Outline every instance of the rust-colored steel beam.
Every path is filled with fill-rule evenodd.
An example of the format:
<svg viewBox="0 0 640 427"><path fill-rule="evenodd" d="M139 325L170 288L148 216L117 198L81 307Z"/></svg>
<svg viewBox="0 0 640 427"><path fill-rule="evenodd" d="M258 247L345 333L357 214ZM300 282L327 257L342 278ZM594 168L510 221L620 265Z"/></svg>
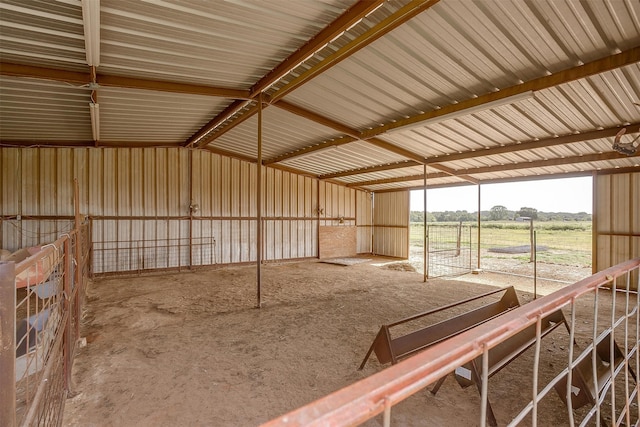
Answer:
<svg viewBox="0 0 640 427"><path fill-rule="evenodd" d="M620 131L620 127L606 128L608 129L597 130L542 139L537 141L533 140L516 144L512 144L484 149L431 157L426 158L426 163L432 167L436 164L481 157L544 148L561 145L610 137L614 136ZM337 177L354 175L381 170L391 170L419 165L405 162L402 163L374 166L368 168L349 170L321 176L322 177ZM626 127L632 133L639 133L640 123L634 123Z"/></svg>
<svg viewBox="0 0 640 427"><path fill-rule="evenodd" d="M422 163L412 160L407 160L407 161L373 166L355 169L327 174L320 175L320 179L343 177L383 171L411 167L420 166Z"/></svg>
<svg viewBox="0 0 640 427"><path fill-rule="evenodd" d="M542 77L520 84L474 98L462 101L456 104L445 106L438 110L433 110L365 131L361 136L365 139L383 134L391 130L414 124L418 124L423 121L459 112L491 102L498 101L513 96L532 91L537 91L553 87L573 81L616 69L624 66L633 64L638 62L640 58L640 47L635 47L621 53L599 59L586 64L558 72L551 75Z"/></svg>
<svg viewBox="0 0 640 427"><path fill-rule="evenodd" d="M367 1L369 0L362 0L350 8L301 47L278 65L257 82L253 86L249 92L249 97L255 99L257 95L288 73L289 71L303 60L323 46L328 43L347 29L383 3L383 0ZM226 120L230 117L223 112L215 117L195 134L186 141L185 145L191 144L203 135L209 133L217 126ZM257 113L257 109L243 112L243 121ZM211 142L221 135L216 134L199 146L205 145ZM234 121L226 126L229 130L241 123Z"/></svg>
<svg viewBox="0 0 640 427"><path fill-rule="evenodd" d="M3 62L0 62L0 75L3 75L17 77L24 77L51 80L80 85L91 83L91 74L88 72L77 72L65 70L16 64Z"/></svg>
<svg viewBox="0 0 640 427"><path fill-rule="evenodd" d="M621 127L614 127L605 129L565 135L557 137L547 138L535 141L535 140L514 144L505 145L482 150L468 151L427 158L425 163L429 164L447 162L500 154L543 148L610 137L614 136L620 131ZM627 127L630 133L639 133L640 123L635 123Z"/></svg>
<svg viewBox="0 0 640 427"><path fill-rule="evenodd" d="M230 123L227 123L225 127L211 135L208 135L200 139L194 146L197 148L201 148L211 143L215 139L220 137L240 124L249 119L258 112L258 102L241 114ZM206 128L202 128L199 132L204 131ZM226 120L222 120L221 123L225 121Z"/></svg>
<svg viewBox="0 0 640 427"><path fill-rule="evenodd" d="M97 81L100 86L141 89L188 94L201 95L239 99L249 99L249 90L244 90L182 83L144 79L118 76L104 75L97 75Z"/></svg>
<svg viewBox="0 0 640 427"><path fill-rule="evenodd" d="M325 149L331 147L338 146L350 143L358 140L359 139L349 136L344 136L346 137L339 138L329 141L322 142L322 143L284 154L264 161L263 164L267 165L270 164L274 164L289 159L302 156L316 151L320 149Z"/></svg>
<svg viewBox="0 0 640 427"><path fill-rule="evenodd" d="M288 73L301 62L330 42L370 13L384 3L384 0L361 0L352 6L336 19L278 65L270 71L253 86L250 91L250 97L255 97L265 89Z"/></svg>
<svg viewBox="0 0 640 427"><path fill-rule="evenodd" d="M130 88L187 94L191 94L238 99L249 99L249 91L245 90L172 82L98 74L92 78L92 72L77 72L58 69L24 65L2 62L0 66L0 75L19 77L24 77L59 81L67 83L84 85L94 81L104 87L111 87Z"/></svg>
<svg viewBox="0 0 640 427"><path fill-rule="evenodd" d="M248 105L252 101L240 100L235 100L220 113L210 121L202 127L184 143L184 146L190 146L199 143L202 138L240 110Z"/></svg>
<svg viewBox="0 0 640 427"><path fill-rule="evenodd" d="M282 98L288 93L339 63L406 22L436 4L439 0L413 0L388 17L323 60L303 73L281 88L271 97L270 102L272 103Z"/></svg>
<svg viewBox="0 0 640 427"><path fill-rule="evenodd" d="M379 185L392 183L413 181L422 180L425 178L424 174L416 174L414 175L388 178L356 182L347 184L346 187L357 187L362 186L362 187L374 185ZM433 179L446 177L451 175L442 172L438 172L434 173L427 173L427 179Z"/></svg>
<svg viewBox="0 0 640 427"><path fill-rule="evenodd" d="M605 152L586 155L551 159L528 162L480 167L461 170L457 170L449 169L449 173L445 172L442 174L460 177L461 176L524 169L530 169L542 167L559 166L580 163L621 159L632 157L640 157L640 153L633 156L628 156L615 152ZM408 176L369 181L360 181L349 184L346 186L364 186L391 183L412 181L422 179L424 175L410 175ZM484 180L480 181L474 178L475 183L484 183L489 182ZM428 178L437 178L431 174L428 174ZM632 171L638 168L631 168ZM564 176L568 174L560 174ZM506 179L509 181L514 179Z"/></svg>
<svg viewBox="0 0 640 427"><path fill-rule="evenodd" d="M331 119L285 101L279 101L273 105L281 109L310 120L352 137L359 138L360 132L343 124Z"/></svg>

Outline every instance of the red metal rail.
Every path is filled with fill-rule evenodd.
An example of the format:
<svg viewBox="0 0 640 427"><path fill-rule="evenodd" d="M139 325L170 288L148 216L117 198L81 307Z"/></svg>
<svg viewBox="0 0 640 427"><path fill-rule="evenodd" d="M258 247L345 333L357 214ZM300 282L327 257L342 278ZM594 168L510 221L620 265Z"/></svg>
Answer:
<svg viewBox="0 0 640 427"><path fill-rule="evenodd" d="M377 415L422 389L433 383L448 373L481 355L486 351L528 327L536 324L537 320L571 303L577 298L598 288L612 283L618 277L624 276L633 270L640 270L640 257L617 265L532 302L432 347L387 369L335 392L325 397L266 423L261 427L292 426L348 426L357 425Z"/></svg>

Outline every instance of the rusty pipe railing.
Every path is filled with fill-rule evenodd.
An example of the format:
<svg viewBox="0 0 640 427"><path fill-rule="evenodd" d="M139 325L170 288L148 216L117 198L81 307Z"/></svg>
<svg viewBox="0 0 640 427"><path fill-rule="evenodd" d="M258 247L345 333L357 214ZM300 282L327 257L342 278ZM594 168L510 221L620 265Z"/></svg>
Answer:
<svg viewBox="0 0 640 427"><path fill-rule="evenodd" d="M298 409L265 423L261 427L300 426L350 426L360 424L383 412L385 425L388 421L391 407L479 356L485 354L492 348L528 327L536 324L540 318L574 302L576 298L611 284L618 278L628 276L634 270L637 278L640 268L640 257L619 264L534 301L440 343L408 359ZM481 399L486 402L486 388ZM484 417L481 417L481 426L485 423ZM635 350L636 358L638 353L636 343ZM483 381L483 389L487 381Z"/></svg>

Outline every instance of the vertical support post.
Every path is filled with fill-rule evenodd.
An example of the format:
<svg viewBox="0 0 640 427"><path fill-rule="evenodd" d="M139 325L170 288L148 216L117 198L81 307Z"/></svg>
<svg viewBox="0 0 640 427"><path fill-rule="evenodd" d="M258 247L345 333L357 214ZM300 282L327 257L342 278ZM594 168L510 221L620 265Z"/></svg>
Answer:
<svg viewBox="0 0 640 427"><path fill-rule="evenodd" d="M595 170L592 175L592 252L592 274L595 274L598 270L598 259L597 255L598 249L597 243L598 237L599 232L597 224L598 224L597 217L598 196L597 187L597 178L598 176Z"/></svg>
<svg viewBox="0 0 640 427"><path fill-rule="evenodd" d="M189 269L192 270L193 264L193 205L194 201L193 194L193 149L189 148L188 170L189 176L188 186L189 186L189 224ZM202 246L200 250L202 254ZM180 253L178 256L180 257ZM201 238L202 240L202 233Z"/></svg>
<svg viewBox="0 0 640 427"><path fill-rule="evenodd" d="M534 243L534 237L533 222L533 218L530 218L530 262L534 262L534 250L535 252Z"/></svg>
<svg viewBox="0 0 640 427"><path fill-rule="evenodd" d="M71 274L72 268L71 237L66 237L63 243L64 255L64 312L68 313L65 329L63 345L64 351L64 370L65 390L71 391L72 351L74 351L73 344L77 337L73 332L72 327L74 300L75 298L77 304L78 293L73 294L71 285L72 279ZM76 245L81 245L80 230L76 229L74 233ZM80 319L76 316L76 327Z"/></svg>
<svg viewBox="0 0 640 427"><path fill-rule="evenodd" d="M263 96L261 92L258 97L258 117L257 160L257 188L256 195L257 199L256 206L257 212L256 216L257 220L256 229L256 262L257 266L256 270L257 292L257 299L256 308L261 308L261 275L262 253L262 132L263 110Z"/></svg>
<svg viewBox="0 0 640 427"><path fill-rule="evenodd" d="M460 256L461 252L461 245L462 225L462 221L459 221L457 232L456 251L456 257Z"/></svg>
<svg viewBox="0 0 640 427"><path fill-rule="evenodd" d="M0 349L1 347L0 356L0 389L3 393L0 393L0 425L10 427L15 427L16 423L15 362L15 329L16 321L15 317L16 311L15 270L15 262L0 262Z"/></svg>
<svg viewBox="0 0 640 427"><path fill-rule="evenodd" d="M316 230L317 234L316 243L317 258L320 259L320 202L320 189L321 179L316 180L317 185L316 196L316 215L317 219L316 224ZM357 214L356 216L356 222L357 220Z"/></svg>
<svg viewBox="0 0 640 427"><path fill-rule="evenodd" d="M477 222L477 269L480 270L481 268L481 186L482 185L478 184L478 191Z"/></svg>
<svg viewBox="0 0 640 427"><path fill-rule="evenodd" d="M534 230L533 235L533 265L534 287L533 292L534 294L534 300L537 299L537 252L536 233Z"/></svg>
<svg viewBox="0 0 640 427"><path fill-rule="evenodd" d="M429 261L428 253L429 249L428 232L427 209L427 176L426 164L423 165L423 283L428 279L428 259Z"/></svg>
<svg viewBox="0 0 640 427"><path fill-rule="evenodd" d="M74 340L77 340L80 336L80 322L82 310L82 304L84 292L83 275L82 269L83 267L82 259L83 253L83 242L81 229L82 227L82 221L80 213L79 185L77 178L74 178L74 210L75 228L74 233L71 234L75 240L74 254L75 262L75 274L73 279L75 284L75 299L76 319ZM69 314L71 317L71 312Z"/></svg>

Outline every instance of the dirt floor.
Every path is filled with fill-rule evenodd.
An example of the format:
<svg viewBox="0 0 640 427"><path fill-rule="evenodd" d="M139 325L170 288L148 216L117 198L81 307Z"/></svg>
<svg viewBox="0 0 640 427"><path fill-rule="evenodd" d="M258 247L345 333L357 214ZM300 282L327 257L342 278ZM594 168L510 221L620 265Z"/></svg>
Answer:
<svg viewBox="0 0 640 427"><path fill-rule="evenodd" d="M373 356L361 372L357 369L382 324L509 284L516 286L521 305L531 300L532 280L488 273L422 282L422 276L408 264L371 256L369 261L345 267L313 261L264 265L262 274L263 308L256 310L255 266L241 266L179 273L95 280L89 289L82 332L87 341L76 358L73 374L76 396L66 401L64 426L255 426L384 369ZM450 377L435 397L424 389L398 405L392 410L392 425L467 426L479 425L480 400L475 386L463 389ZM490 398L500 425L511 419L530 398L530 368L533 357L529 351L490 380ZM546 339L541 361L541 379L550 378L558 372L569 342L567 331L559 327ZM568 425L566 409L554 391L541 407L538 426ZM538 284L541 294L548 293L564 284L553 282ZM383 423L379 415L364 425L379 426Z"/></svg>

